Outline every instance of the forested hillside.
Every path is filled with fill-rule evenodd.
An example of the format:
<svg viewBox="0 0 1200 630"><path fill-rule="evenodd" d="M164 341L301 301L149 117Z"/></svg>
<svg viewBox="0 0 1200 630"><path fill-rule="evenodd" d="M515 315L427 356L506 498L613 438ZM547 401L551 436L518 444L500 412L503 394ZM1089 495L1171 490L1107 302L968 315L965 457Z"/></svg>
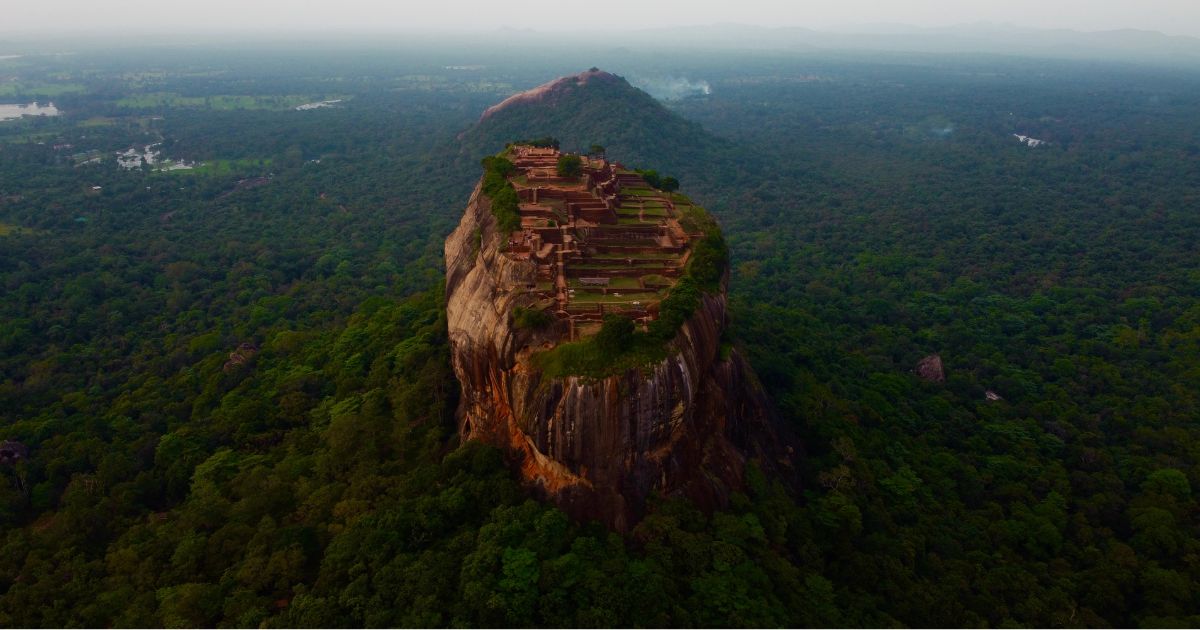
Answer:
<svg viewBox="0 0 1200 630"><path fill-rule="evenodd" d="M1200 76L1180 71L997 58L652 55L612 52L599 61L496 59L486 51L275 51L250 56L218 51L39 56L0 61L2 103L54 99L61 117L0 121L0 439L14 455L0 460L0 626L680 625L1200 625L1200 466L1200 216ZM667 104L704 129L661 164L720 219L734 259L730 293L736 338L805 446L803 495L789 496L758 471L727 511L706 516L680 501L661 501L628 538L568 518L522 493L497 452L452 438L458 390L449 367L439 269L442 240L460 215L479 167L463 159L457 137L504 96L594 64L632 78L684 74L711 82L713 94ZM585 129L602 146L625 141L663 152L662 138L640 117L621 130ZM115 154L153 144L158 162L123 170ZM945 363L945 382L923 380L913 368L934 353ZM688 142L687 125L667 129L674 144Z"/></svg>

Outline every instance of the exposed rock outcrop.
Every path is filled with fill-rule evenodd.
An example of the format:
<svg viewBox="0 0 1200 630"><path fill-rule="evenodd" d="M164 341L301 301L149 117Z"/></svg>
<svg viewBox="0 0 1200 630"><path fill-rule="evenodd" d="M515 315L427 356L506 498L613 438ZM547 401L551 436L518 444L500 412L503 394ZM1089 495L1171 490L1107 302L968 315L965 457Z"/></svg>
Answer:
<svg viewBox="0 0 1200 630"><path fill-rule="evenodd" d="M258 354L258 348L253 343L247 342L243 342L233 351L229 353L229 358L223 366L223 371L228 373L250 362Z"/></svg>
<svg viewBox="0 0 1200 630"><path fill-rule="evenodd" d="M460 434L467 439L480 439L504 448L525 482L577 518L597 518L617 529L629 530L643 514L650 495L686 496L705 509L720 507L743 485L747 461L754 458L767 472L790 477L797 446L777 421L748 363L735 351L721 352L721 337L727 321L724 285L719 294L707 295L671 343L669 356L659 363L601 379L577 377L549 378L536 368L530 357L561 342L567 330L562 320L541 329L516 329L510 316L515 306L529 306L534 299L523 289L535 282L535 265L500 253L508 235L499 234L489 201L477 185L459 225L445 242L447 311L453 366L463 391L459 411Z"/></svg>
<svg viewBox="0 0 1200 630"><path fill-rule="evenodd" d="M922 358L917 364L915 368L916 374L922 379L927 381L940 383L945 381L945 375L943 363L939 354L933 354Z"/></svg>
<svg viewBox="0 0 1200 630"><path fill-rule="evenodd" d="M625 80L612 74L595 68L575 75L562 77L522 92L513 95L485 110L481 117L481 121L489 118L499 112L518 104L548 103L552 105L556 101L564 97L573 90L587 86L589 82L620 83Z"/></svg>

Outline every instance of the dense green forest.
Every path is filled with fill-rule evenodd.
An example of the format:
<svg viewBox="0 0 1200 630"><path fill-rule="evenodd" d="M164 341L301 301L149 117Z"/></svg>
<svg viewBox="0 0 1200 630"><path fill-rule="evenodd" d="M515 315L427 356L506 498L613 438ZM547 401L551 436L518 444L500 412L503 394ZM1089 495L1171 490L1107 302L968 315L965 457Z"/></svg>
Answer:
<svg viewBox="0 0 1200 630"><path fill-rule="evenodd" d="M1200 626L1200 220L1200 74L1158 68L1005 58L604 52L591 57L465 49L137 49L0 59L0 102L54 101L61 116L0 121L0 440L21 457L0 460L0 626L370 626L623 625ZM511 93L593 65L648 82L675 75L708 81L712 94L665 103L686 125L633 101L630 125L575 141L644 152L721 222L731 252L734 335L805 446L803 493L793 497L752 467L749 488L724 511L706 516L683 502L663 499L627 538L529 499L494 450L454 437L458 389L449 366L441 290L442 241L463 210L489 138L466 134L483 109ZM115 154L156 144L160 162L123 169ZM913 367L931 353L945 361L945 382L920 380Z"/></svg>

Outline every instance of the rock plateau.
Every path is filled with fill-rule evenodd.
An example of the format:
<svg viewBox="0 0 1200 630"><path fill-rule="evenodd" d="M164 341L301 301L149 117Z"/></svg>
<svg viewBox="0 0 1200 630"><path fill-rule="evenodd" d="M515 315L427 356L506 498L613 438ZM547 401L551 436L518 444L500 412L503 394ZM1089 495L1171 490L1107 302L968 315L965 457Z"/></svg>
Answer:
<svg viewBox="0 0 1200 630"><path fill-rule="evenodd" d="M458 414L461 437L486 441L503 449L525 483L578 519L599 519L617 530L629 530L642 516L652 495L686 497L705 509L719 508L744 485L747 464L752 459L768 473L790 476L797 447L778 422L748 362L721 341L727 324L725 289L728 275L723 273L717 291L706 292L666 346L663 360L599 377L545 374L534 358L559 344L593 334L603 313L625 312L643 327L657 316L655 300L669 291L651 282L676 283L689 261L691 239L674 215L686 211L670 198L648 193L643 181L619 165L586 159L584 177L563 180L548 169L558 151L521 148L525 168L509 176L520 196L521 230L503 231L482 180L474 190L458 226L445 242L447 313L453 367L463 390ZM541 327L515 324L515 312L546 312ZM630 287L626 298L609 286L610 281ZM610 269L596 269L600 260L613 262ZM631 242L643 244L635 255Z"/></svg>

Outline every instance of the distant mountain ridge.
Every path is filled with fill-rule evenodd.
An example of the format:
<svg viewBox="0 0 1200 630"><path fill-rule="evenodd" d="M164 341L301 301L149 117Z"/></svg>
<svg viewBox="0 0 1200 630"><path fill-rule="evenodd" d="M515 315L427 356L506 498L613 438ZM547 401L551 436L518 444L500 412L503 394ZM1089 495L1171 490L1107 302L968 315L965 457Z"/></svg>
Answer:
<svg viewBox="0 0 1200 630"><path fill-rule="evenodd" d="M788 26L760 26L735 23L619 30L591 29L568 32L525 32L524 36L536 35L536 45L552 48L570 46L583 37L605 42L607 47L635 50L657 49L816 52L830 51L853 52L894 52L940 54L993 54L1032 57L1137 62L1200 67L1200 38L1131 28L1097 31L1035 28L1011 24L978 22L951 26L927 27L886 23L855 24L823 29ZM495 31L482 38L511 37L511 32Z"/></svg>
<svg viewBox="0 0 1200 630"><path fill-rule="evenodd" d="M650 29L631 32L625 37L645 40L649 36L660 45L698 48L733 48L759 50L842 50L1002 54L1072 58L1088 58L1165 63L1200 64L1200 38L1165 34L1155 31L1127 29L1088 32L1065 29L1040 29L1007 24L980 22L946 27L922 27L899 24L870 24L845 26L837 29L821 30L799 27L770 27L736 24ZM628 44L619 33L614 35L618 42Z"/></svg>

